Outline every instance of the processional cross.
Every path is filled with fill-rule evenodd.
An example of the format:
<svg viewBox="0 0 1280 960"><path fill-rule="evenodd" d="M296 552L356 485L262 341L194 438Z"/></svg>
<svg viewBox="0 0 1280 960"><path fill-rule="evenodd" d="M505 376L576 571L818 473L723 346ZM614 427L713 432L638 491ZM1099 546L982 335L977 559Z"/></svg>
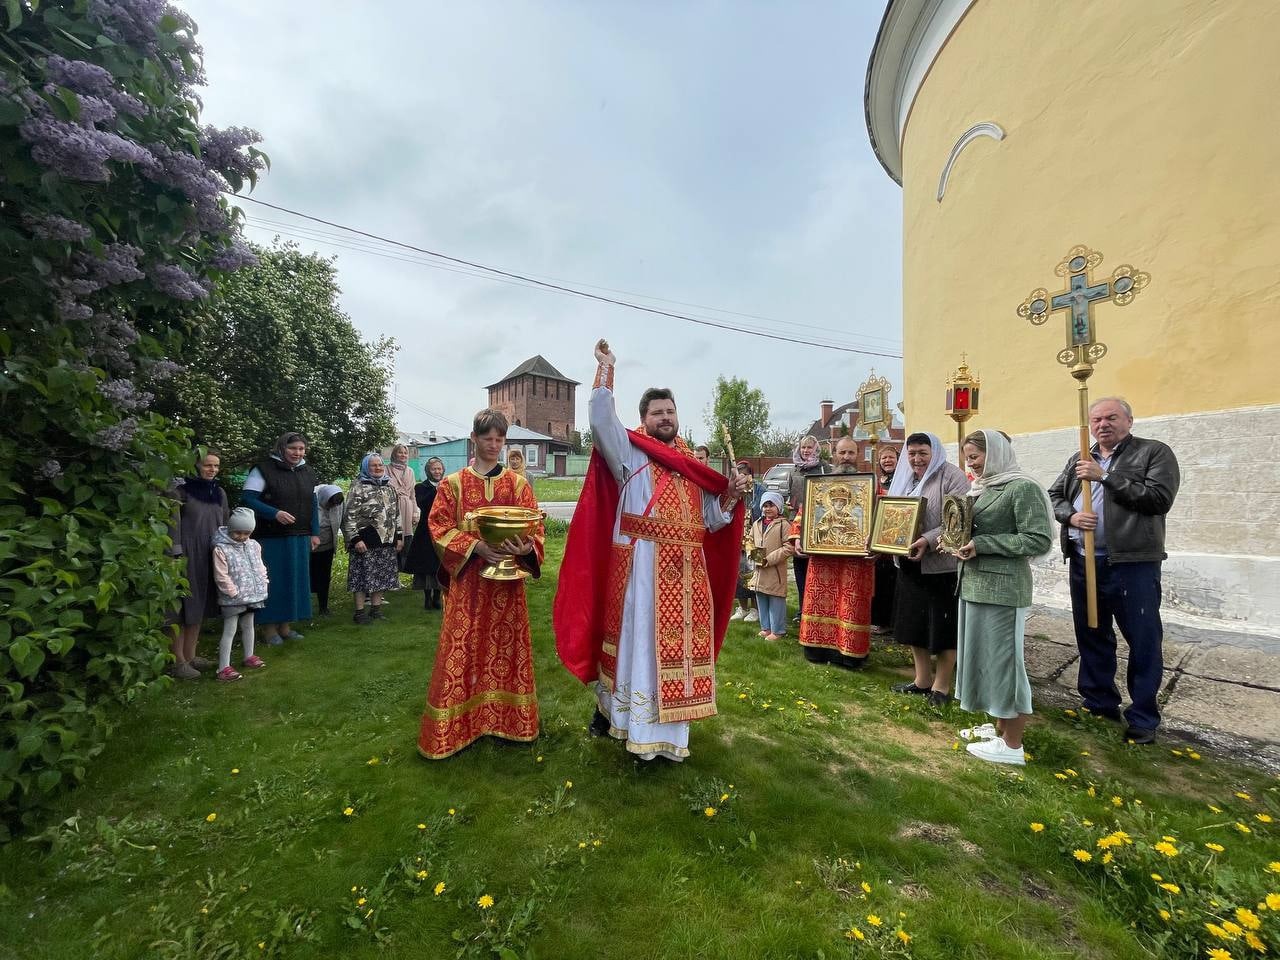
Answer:
<svg viewBox="0 0 1280 960"><path fill-rule="evenodd" d="M1017 308L1017 314L1037 326L1045 323L1050 313L1062 310L1068 311L1066 346L1057 355L1058 362L1069 367L1070 374L1078 382L1080 457L1090 458L1088 381L1096 364L1107 354L1107 345L1097 340L1092 309L1093 305L1108 300L1118 306L1127 306L1150 281L1150 275L1125 264L1117 267L1109 278L1095 284L1089 281L1089 271L1102 263L1103 254L1077 244L1055 268L1055 274L1066 281L1066 288L1051 296L1044 287L1035 289ZM1094 530L1083 530L1088 622L1091 627L1097 627L1097 599ZM1081 503L1087 513L1092 507L1092 482L1081 480Z"/></svg>

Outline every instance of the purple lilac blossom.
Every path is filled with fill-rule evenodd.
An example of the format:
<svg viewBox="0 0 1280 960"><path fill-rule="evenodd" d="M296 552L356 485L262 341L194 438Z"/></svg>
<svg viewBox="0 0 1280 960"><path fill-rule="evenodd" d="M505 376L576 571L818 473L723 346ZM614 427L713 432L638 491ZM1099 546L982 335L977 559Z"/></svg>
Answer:
<svg viewBox="0 0 1280 960"><path fill-rule="evenodd" d="M51 458L44 461L36 470L36 476L42 479L51 480L61 476L63 469L59 461Z"/></svg>
<svg viewBox="0 0 1280 960"><path fill-rule="evenodd" d="M139 100L126 92L113 90L106 97L119 112L130 115L136 118L140 118L146 115L146 106Z"/></svg>
<svg viewBox="0 0 1280 960"><path fill-rule="evenodd" d="M91 230L83 225L68 218L57 215L48 215L38 218L27 218L27 224L34 236L39 239L72 242L83 242L91 236Z"/></svg>
<svg viewBox="0 0 1280 960"><path fill-rule="evenodd" d="M260 134L253 130L241 127L231 127L222 130L206 125L201 131L199 141L203 158L209 167L222 172L232 172L246 178L254 175L265 166L261 160L242 152L244 148L262 141Z"/></svg>
<svg viewBox="0 0 1280 960"><path fill-rule="evenodd" d="M110 154L96 136L98 132L45 117L31 116L19 126L20 136L32 146L32 158L67 179L88 182L104 182L109 178L105 162Z"/></svg>
<svg viewBox="0 0 1280 960"><path fill-rule="evenodd" d="M150 268L150 279L158 291L176 299L187 301L204 298L208 295L208 291L201 281L178 266L171 264L158 264Z"/></svg>
<svg viewBox="0 0 1280 960"><path fill-rule="evenodd" d="M256 266L259 262L257 257L249 247L238 237L233 237L230 245L215 253L206 260L207 267L223 271L232 271L248 266Z"/></svg>
<svg viewBox="0 0 1280 960"><path fill-rule="evenodd" d="M93 314L92 308L78 302L69 294L62 294L55 298L55 307L60 318L65 321L85 320L90 318Z"/></svg>
<svg viewBox="0 0 1280 960"><path fill-rule="evenodd" d="M169 380L176 375L185 371L187 367L167 359L161 359L150 364L147 370L147 374L153 381L160 382Z"/></svg>
<svg viewBox="0 0 1280 960"><path fill-rule="evenodd" d="M104 35L117 42L134 46L148 53L154 52L157 46L157 35L159 20L167 11L168 5L166 0L89 0L88 16L99 25Z"/></svg>
<svg viewBox="0 0 1280 960"><path fill-rule="evenodd" d="M119 451L124 449L132 439L137 430L138 423L135 417L129 417L116 424L98 431L94 434L92 441L95 445L111 451Z"/></svg>
<svg viewBox="0 0 1280 960"><path fill-rule="evenodd" d="M115 243L104 246L102 258L78 253L73 262L77 275L90 278L105 286L127 283L141 279L146 275L137 267L137 262L144 252L131 244Z"/></svg>
<svg viewBox="0 0 1280 960"><path fill-rule="evenodd" d="M98 393L115 406L127 412L147 408L155 397L152 393L141 391L128 379L119 378L108 380L98 385Z"/></svg>
<svg viewBox="0 0 1280 960"><path fill-rule="evenodd" d="M46 61L46 77L52 83L68 88L78 94L105 97L109 96L114 87L114 80L110 72L101 66L81 60L68 60L56 54L51 54Z"/></svg>

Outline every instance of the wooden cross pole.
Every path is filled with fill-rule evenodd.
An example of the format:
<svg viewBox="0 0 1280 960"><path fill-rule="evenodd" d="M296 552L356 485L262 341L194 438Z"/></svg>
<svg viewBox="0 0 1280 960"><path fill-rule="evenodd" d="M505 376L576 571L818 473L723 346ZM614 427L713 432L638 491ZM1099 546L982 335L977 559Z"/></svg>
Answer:
<svg viewBox="0 0 1280 960"><path fill-rule="evenodd" d="M722 422L721 425L723 442L730 462L731 471L737 462L737 459L735 455L731 436L727 424Z"/></svg>
<svg viewBox="0 0 1280 960"><path fill-rule="evenodd" d="M1116 268L1110 277L1096 284L1089 282L1089 271L1102 262L1102 254L1077 244L1055 268L1055 274L1066 281L1066 288L1050 296L1045 288L1036 288L1017 308L1017 314L1037 326L1046 323L1049 313L1068 310L1067 345L1057 355L1058 362L1069 367L1070 374L1077 381L1080 459L1091 459L1088 381L1096 364L1107 354L1107 346L1097 340L1091 308L1093 303L1109 300L1118 306L1127 306L1150 281L1150 275L1125 264ZM1082 531L1087 603L1087 622L1090 627L1098 626L1095 542L1094 530L1086 529ZM1081 479L1081 512L1092 513L1092 481Z"/></svg>

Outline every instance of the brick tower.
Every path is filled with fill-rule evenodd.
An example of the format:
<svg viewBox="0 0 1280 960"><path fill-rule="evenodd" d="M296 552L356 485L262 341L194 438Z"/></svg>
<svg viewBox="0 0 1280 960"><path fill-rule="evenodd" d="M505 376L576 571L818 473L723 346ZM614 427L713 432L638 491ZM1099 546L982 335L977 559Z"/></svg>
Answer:
<svg viewBox="0 0 1280 960"><path fill-rule="evenodd" d="M490 408L503 412L511 423L568 442L575 427L575 389L579 382L564 376L543 357L539 355L525 361L501 379L487 387Z"/></svg>

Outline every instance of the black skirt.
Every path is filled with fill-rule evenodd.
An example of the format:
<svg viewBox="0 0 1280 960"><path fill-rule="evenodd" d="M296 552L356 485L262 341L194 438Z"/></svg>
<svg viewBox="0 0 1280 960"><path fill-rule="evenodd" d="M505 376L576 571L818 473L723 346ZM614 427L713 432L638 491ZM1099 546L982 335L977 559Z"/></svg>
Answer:
<svg viewBox="0 0 1280 960"><path fill-rule="evenodd" d="M894 637L898 642L921 648L927 648L932 655L957 649L957 574L953 571L934 574L921 573L921 563L900 557L897 580Z"/></svg>
<svg viewBox="0 0 1280 960"><path fill-rule="evenodd" d="M891 556L881 554L876 557L875 572L875 586L871 609L871 624L876 627L893 628L895 620L897 569Z"/></svg>

